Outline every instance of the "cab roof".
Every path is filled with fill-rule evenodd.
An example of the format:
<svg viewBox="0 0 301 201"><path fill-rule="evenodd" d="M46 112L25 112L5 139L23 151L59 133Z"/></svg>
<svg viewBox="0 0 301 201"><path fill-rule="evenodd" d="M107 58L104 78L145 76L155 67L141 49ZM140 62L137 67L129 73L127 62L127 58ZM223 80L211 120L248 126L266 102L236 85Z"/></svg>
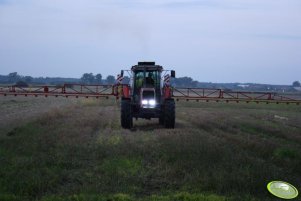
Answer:
<svg viewBox="0 0 301 201"><path fill-rule="evenodd" d="M133 71L142 70L160 71L160 73L163 69L163 67L159 65L156 65L155 62L138 62L138 65L136 65L132 66L131 70Z"/></svg>

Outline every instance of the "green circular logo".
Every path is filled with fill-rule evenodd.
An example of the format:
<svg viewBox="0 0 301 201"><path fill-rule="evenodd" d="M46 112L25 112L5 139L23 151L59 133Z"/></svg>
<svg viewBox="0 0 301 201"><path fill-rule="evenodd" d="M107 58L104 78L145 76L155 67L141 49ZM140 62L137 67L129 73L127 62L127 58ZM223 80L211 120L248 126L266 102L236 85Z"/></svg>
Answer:
<svg viewBox="0 0 301 201"><path fill-rule="evenodd" d="M280 181L273 181L269 183L268 182L267 188L270 193L277 197L284 199L292 199L297 197L298 195L298 190L292 185L286 182Z"/></svg>

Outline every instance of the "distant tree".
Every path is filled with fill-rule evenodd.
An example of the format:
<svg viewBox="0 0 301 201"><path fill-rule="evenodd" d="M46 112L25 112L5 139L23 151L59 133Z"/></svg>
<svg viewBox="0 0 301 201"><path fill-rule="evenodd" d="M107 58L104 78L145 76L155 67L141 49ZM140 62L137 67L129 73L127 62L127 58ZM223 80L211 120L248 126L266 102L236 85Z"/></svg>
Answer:
<svg viewBox="0 0 301 201"><path fill-rule="evenodd" d="M175 78L173 82L176 86L181 87L196 87L198 83L199 82L195 81L190 77L182 77L178 78Z"/></svg>
<svg viewBox="0 0 301 201"><path fill-rule="evenodd" d="M17 81L15 85L19 87L28 87L28 85L25 81L19 80L21 81Z"/></svg>
<svg viewBox="0 0 301 201"><path fill-rule="evenodd" d="M81 81L86 84L91 84L95 82L95 78L93 74L94 73L84 73L81 78Z"/></svg>
<svg viewBox="0 0 301 201"><path fill-rule="evenodd" d="M294 87L300 87L301 85L299 81L294 81L292 85Z"/></svg>
<svg viewBox="0 0 301 201"><path fill-rule="evenodd" d="M34 82L37 83L41 84L45 84L46 82L45 78L41 77L36 77L38 78L34 78Z"/></svg>
<svg viewBox="0 0 301 201"><path fill-rule="evenodd" d="M108 84L114 84L115 81L115 77L111 75L107 76L106 80Z"/></svg>
<svg viewBox="0 0 301 201"><path fill-rule="evenodd" d="M29 76L25 76L24 79L25 82L27 83L31 83L33 81L33 77Z"/></svg>
<svg viewBox="0 0 301 201"><path fill-rule="evenodd" d="M21 78L20 74L19 76L17 72L11 72L13 73L9 73L8 76L8 80L10 83L14 83L20 80Z"/></svg>
<svg viewBox="0 0 301 201"><path fill-rule="evenodd" d="M190 83L190 87L197 87L198 85L198 81L193 81Z"/></svg>
<svg viewBox="0 0 301 201"><path fill-rule="evenodd" d="M102 75L100 74L96 74L95 76L95 80L97 84L101 84L102 82Z"/></svg>

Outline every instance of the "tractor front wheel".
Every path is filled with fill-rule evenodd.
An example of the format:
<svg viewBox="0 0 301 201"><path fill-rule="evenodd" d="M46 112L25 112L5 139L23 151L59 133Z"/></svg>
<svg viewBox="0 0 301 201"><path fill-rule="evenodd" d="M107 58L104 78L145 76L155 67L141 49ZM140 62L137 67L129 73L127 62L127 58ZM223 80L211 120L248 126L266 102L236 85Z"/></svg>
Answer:
<svg viewBox="0 0 301 201"><path fill-rule="evenodd" d="M164 125L164 114L161 114L159 118L159 123L160 125Z"/></svg>
<svg viewBox="0 0 301 201"><path fill-rule="evenodd" d="M175 103L173 99L165 101L164 108L164 122L165 128L174 128L175 126Z"/></svg>
<svg viewBox="0 0 301 201"><path fill-rule="evenodd" d="M131 104L130 100L122 100L121 103L121 126L126 129L129 129L133 127L133 120L131 110Z"/></svg>
<svg viewBox="0 0 301 201"><path fill-rule="evenodd" d="M164 125L164 104L163 106L162 104L160 113L159 118L159 123L160 125Z"/></svg>

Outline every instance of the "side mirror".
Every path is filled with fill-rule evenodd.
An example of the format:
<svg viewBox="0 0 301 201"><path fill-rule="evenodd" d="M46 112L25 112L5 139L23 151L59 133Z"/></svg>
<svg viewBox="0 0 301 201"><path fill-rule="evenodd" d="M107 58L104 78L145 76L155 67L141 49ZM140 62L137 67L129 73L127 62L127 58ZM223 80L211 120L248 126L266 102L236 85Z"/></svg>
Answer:
<svg viewBox="0 0 301 201"><path fill-rule="evenodd" d="M123 77L124 73L123 69L122 71L121 69L121 77Z"/></svg>
<svg viewBox="0 0 301 201"><path fill-rule="evenodd" d="M176 74L175 76L175 71L173 70L171 70L171 77L174 78L175 78Z"/></svg>

